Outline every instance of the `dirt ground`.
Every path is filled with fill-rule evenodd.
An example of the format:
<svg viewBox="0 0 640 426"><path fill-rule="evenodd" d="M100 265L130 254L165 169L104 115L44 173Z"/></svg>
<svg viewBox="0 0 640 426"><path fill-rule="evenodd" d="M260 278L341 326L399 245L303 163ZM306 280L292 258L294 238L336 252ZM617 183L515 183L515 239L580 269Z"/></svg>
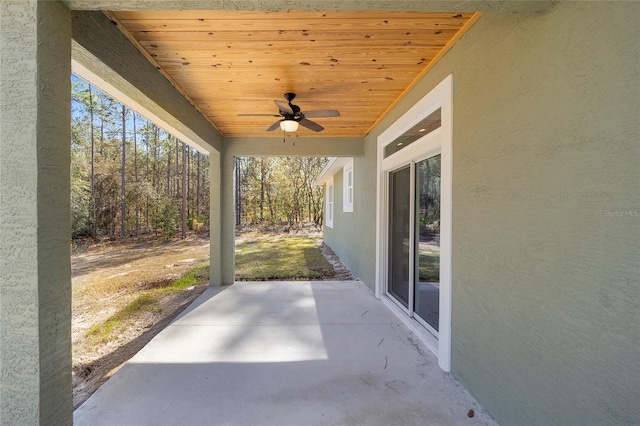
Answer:
<svg viewBox="0 0 640 426"><path fill-rule="evenodd" d="M94 344L86 336L87 331L94 324L102 323L119 309L135 298L138 290L152 287L179 277L209 257L209 239L193 236L183 240L166 241L150 238L114 243L103 243L78 249L72 256L73 315L72 320L73 372L73 396L74 408L78 407L128 360L143 347L206 289L208 284L204 282L163 298L158 303L161 307L155 311L144 311L135 317L133 323L113 340L101 345ZM319 247L332 265L336 273L331 280L350 280L352 276L329 247L323 244ZM307 230L300 233L306 236L314 236L312 231ZM247 234L239 233L237 239L250 238Z"/></svg>
<svg viewBox="0 0 640 426"><path fill-rule="evenodd" d="M137 352L206 289L208 283L204 282L177 294L171 294L159 300L159 308L154 312L145 310L135 317L134 323L118 334L117 338L104 344L93 344L86 336L87 331L93 325L104 321L136 297L138 290L148 288L177 278L209 257L209 240L193 236L185 240L164 241L152 238L114 243L105 243L78 250L71 257L73 298L72 305L73 393L74 408L80 405L126 361Z"/></svg>

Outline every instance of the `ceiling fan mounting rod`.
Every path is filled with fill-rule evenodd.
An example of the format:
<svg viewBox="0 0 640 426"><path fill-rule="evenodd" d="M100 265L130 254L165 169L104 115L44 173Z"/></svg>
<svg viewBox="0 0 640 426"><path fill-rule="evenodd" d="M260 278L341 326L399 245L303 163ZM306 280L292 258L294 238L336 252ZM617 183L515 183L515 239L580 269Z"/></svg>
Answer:
<svg viewBox="0 0 640 426"><path fill-rule="evenodd" d="M295 99L296 95L295 93L289 92L284 94L284 98L290 103Z"/></svg>

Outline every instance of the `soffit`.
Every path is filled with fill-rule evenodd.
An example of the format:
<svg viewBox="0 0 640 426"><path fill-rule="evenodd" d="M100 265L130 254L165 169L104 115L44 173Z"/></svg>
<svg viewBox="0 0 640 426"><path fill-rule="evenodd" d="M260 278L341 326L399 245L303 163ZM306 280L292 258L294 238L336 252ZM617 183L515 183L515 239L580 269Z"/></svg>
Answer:
<svg viewBox="0 0 640 426"><path fill-rule="evenodd" d="M312 118L326 129L319 134L300 126L297 136L344 137L361 137L366 135L377 123L477 19L478 15L471 13L452 13L348 11L284 11L280 12L211 10L205 11L186 10L182 11L122 11L106 13L138 48L194 105L226 137L282 137L282 131L269 132L265 129L278 119L274 117L239 117L238 114L278 114L278 109L272 100L284 100L283 93L294 92L297 96L293 103L305 110L338 109L341 117Z"/></svg>

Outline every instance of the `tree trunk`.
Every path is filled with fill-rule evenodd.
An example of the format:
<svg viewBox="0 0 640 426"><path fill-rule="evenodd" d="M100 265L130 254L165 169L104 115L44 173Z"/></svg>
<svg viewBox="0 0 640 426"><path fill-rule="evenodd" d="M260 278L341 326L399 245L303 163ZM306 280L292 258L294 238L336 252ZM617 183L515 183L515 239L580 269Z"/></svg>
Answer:
<svg viewBox="0 0 640 426"><path fill-rule="evenodd" d="M187 234L187 193L186 186L187 182L186 165L186 159L187 155L186 144L182 142L182 238L185 239Z"/></svg>
<svg viewBox="0 0 640 426"><path fill-rule="evenodd" d="M175 164L175 195L176 199L180 194L180 189L179 185L180 181L179 160L180 151L179 148L179 141L178 139L174 137L175 143L175 151L176 155Z"/></svg>
<svg viewBox="0 0 640 426"><path fill-rule="evenodd" d="M126 172L126 107L122 105L122 169L122 181L121 185L122 187L121 222L121 234L122 238L126 237Z"/></svg>
<svg viewBox="0 0 640 426"><path fill-rule="evenodd" d="M236 156L235 161L235 188L236 222L236 226L241 225L241 213L242 209L241 190L241 158Z"/></svg>
<svg viewBox="0 0 640 426"><path fill-rule="evenodd" d="M167 154L167 172L166 181L167 179L166 186L166 194L170 196L172 194L171 179L171 162L172 154L170 149L169 147ZM169 139L170 141L170 136Z"/></svg>
<svg viewBox="0 0 640 426"><path fill-rule="evenodd" d="M88 92L89 92L90 114L90 126L91 148L91 216L93 238L97 237L96 205L95 186L95 149L94 126L94 108L92 91L92 87L89 83Z"/></svg>
<svg viewBox="0 0 640 426"><path fill-rule="evenodd" d="M149 125L146 126L145 133L145 140L146 160L146 181L149 182ZM146 219L145 232L148 232L149 228L149 203L148 198L145 201L145 215Z"/></svg>
<svg viewBox="0 0 640 426"><path fill-rule="evenodd" d="M104 112L101 107L100 120L101 120L100 133L100 142L99 153L101 157L103 156L104 136L104 115L103 117Z"/></svg>
<svg viewBox="0 0 640 426"><path fill-rule="evenodd" d="M201 152L197 151L197 166L196 187L196 202L195 215L198 216L200 215L200 209L199 211L200 205L200 153Z"/></svg>
<svg viewBox="0 0 640 426"><path fill-rule="evenodd" d="M133 116L133 131L134 153L134 165L135 175L134 180L137 191L138 189L138 171L137 152L136 115L134 111ZM139 235L139 207L138 196L135 199L135 215L136 237L140 236Z"/></svg>
<svg viewBox="0 0 640 426"><path fill-rule="evenodd" d="M260 159L260 186L261 184L260 191L260 204L259 208L260 216L260 223L263 223L264 217L263 212L264 206L265 192L265 188L264 167L265 169L264 163L264 159L262 156Z"/></svg>
<svg viewBox="0 0 640 426"><path fill-rule="evenodd" d="M186 179L187 201L187 217L191 217L190 216L192 212L192 207L191 180L192 182L191 175L191 149L187 146L186 150L187 150L186 156L187 162L186 171L187 181Z"/></svg>

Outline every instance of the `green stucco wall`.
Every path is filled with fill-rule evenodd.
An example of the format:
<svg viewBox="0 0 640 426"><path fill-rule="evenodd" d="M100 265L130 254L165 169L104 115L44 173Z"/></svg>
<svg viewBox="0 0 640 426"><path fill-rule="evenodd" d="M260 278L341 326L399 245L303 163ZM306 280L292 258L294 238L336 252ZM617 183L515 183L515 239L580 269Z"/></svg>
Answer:
<svg viewBox="0 0 640 426"><path fill-rule="evenodd" d="M71 30L69 10L61 2L16 0L0 2L0 177L0 425L66 425L72 423L71 341L70 198L70 86Z"/></svg>
<svg viewBox="0 0 640 426"><path fill-rule="evenodd" d="M475 395L483 406L503 424L640 424L640 178L640 2L563 2L544 15L485 14L366 140L370 168L376 136L450 73L454 76L453 121L453 248L452 373ZM356 206L359 215L364 214L368 234L376 232L368 212L375 210L375 201ZM367 169L357 167L356 181L363 181L362 172L375 184ZM374 270L374 258L368 257L368 268Z"/></svg>
<svg viewBox="0 0 640 426"><path fill-rule="evenodd" d="M376 225L376 146L368 141L365 145L365 155L353 158L354 179L353 186L354 195L353 212L343 212L343 171L341 170L334 175L334 223L333 228L323 226L323 238L326 244L334 251L341 261L350 271L354 277L359 279L375 292L375 251L376 237L375 233Z"/></svg>

